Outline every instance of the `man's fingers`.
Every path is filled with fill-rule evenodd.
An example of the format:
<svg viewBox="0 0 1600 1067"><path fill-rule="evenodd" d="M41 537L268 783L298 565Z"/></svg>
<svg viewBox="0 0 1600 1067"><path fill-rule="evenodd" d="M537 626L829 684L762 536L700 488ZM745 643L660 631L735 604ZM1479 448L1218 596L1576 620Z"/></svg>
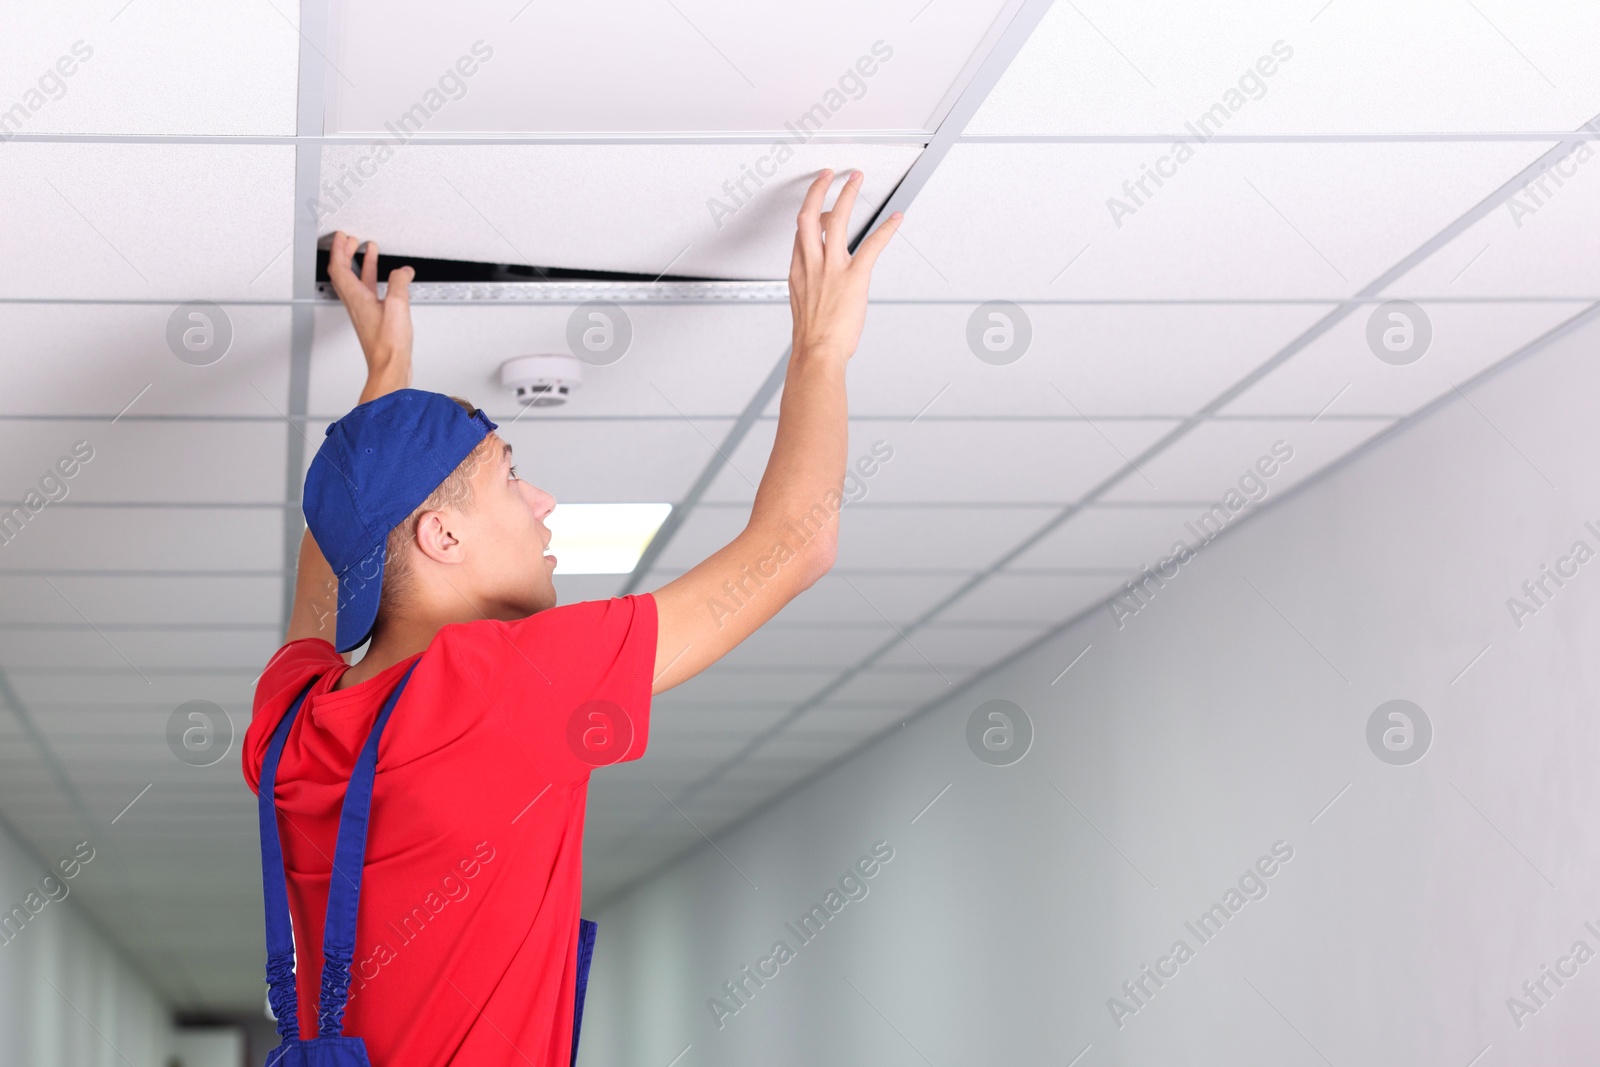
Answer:
<svg viewBox="0 0 1600 1067"><path fill-rule="evenodd" d="M802 253L809 258L820 258L822 251L822 232L820 216L827 189L831 183L833 174L832 170L823 170L809 187L797 217L797 235Z"/></svg>
<svg viewBox="0 0 1600 1067"><path fill-rule="evenodd" d="M827 214L827 221L824 231L826 235L826 247L837 255L842 255L847 251L849 222L856 199L863 180L862 171L853 171L838 195L832 208Z"/></svg>
<svg viewBox="0 0 1600 1067"><path fill-rule="evenodd" d="M384 303L386 317L392 313L392 307L403 311L409 303L409 284L416 273L411 266L396 268L390 275Z"/></svg>
<svg viewBox="0 0 1600 1067"><path fill-rule="evenodd" d="M378 247L375 241L369 239L366 244L366 250L363 262L362 275L362 283L375 292L378 276Z"/></svg>
<svg viewBox="0 0 1600 1067"><path fill-rule="evenodd" d="M902 212L894 212L860 243L855 253L853 262L862 264L870 273L882 251L892 239L899 227L903 217Z"/></svg>
<svg viewBox="0 0 1600 1067"><path fill-rule="evenodd" d="M330 279L337 281L341 274L350 272L351 253L349 243L350 238L342 231L336 231L330 246L328 268Z"/></svg>

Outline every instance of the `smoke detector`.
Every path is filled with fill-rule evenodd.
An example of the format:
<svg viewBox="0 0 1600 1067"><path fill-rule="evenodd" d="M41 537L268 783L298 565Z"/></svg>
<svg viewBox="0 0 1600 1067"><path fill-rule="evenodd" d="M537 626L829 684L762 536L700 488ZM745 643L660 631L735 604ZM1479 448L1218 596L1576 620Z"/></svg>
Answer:
<svg viewBox="0 0 1600 1067"><path fill-rule="evenodd" d="M500 380L502 388L512 393L519 402L526 406L539 407L551 407L565 404L574 390L581 386L583 379L583 362L569 354L538 354L514 358L501 365Z"/></svg>

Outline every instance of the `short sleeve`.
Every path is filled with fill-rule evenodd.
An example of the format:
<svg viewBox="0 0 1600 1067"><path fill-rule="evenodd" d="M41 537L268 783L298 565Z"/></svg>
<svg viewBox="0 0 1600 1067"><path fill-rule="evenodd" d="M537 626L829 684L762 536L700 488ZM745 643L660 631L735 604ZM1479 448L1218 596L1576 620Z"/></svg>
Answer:
<svg viewBox="0 0 1600 1067"><path fill-rule="evenodd" d="M657 640L657 609L653 595L646 593L564 605L513 622L485 621L450 627L449 653L467 691L476 686L492 709L501 714L553 777L578 778L598 767L642 757L647 747Z"/></svg>
<svg viewBox="0 0 1600 1067"><path fill-rule="evenodd" d="M269 662L256 685L250 723L241 752L244 777L253 792L257 791L262 763L273 732L295 698L312 678L346 665L331 643L319 638L307 638L284 645Z"/></svg>

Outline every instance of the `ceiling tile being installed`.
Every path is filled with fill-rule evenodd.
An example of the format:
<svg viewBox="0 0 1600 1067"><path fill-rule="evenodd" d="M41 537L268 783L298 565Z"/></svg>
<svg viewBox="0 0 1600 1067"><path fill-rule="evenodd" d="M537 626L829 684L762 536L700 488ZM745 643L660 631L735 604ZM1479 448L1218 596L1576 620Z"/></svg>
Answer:
<svg viewBox="0 0 1600 1067"><path fill-rule="evenodd" d="M56 0L47 4L8 4L0 46L0 70L8 71L5 92L16 96L0 103L11 119L0 117L0 130L13 134L85 134L290 135L294 133L300 35L298 5L290 3L193 4L182 0L139 0L135 3Z"/></svg>
<svg viewBox="0 0 1600 1067"><path fill-rule="evenodd" d="M762 145L406 145L397 150L381 145L329 145L322 156L323 185L317 211L319 233L339 230L377 238L385 252L409 256L629 273L729 279L786 279L793 247L795 215L807 186L823 168L836 170L836 187L852 167L866 176L852 220L861 227L899 182L922 149L913 145L805 144L778 162Z"/></svg>
<svg viewBox="0 0 1600 1067"><path fill-rule="evenodd" d="M1549 142L1348 144L1322 143L1201 145L1180 165L1162 145L962 144L955 146L906 215L905 240L891 244L875 273L874 290L881 297L988 299L1299 299L1322 300L1354 294L1443 230L1549 148ZM1172 172L1159 186L1145 170L1156 165Z"/></svg>
<svg viewBox="0 0 1600 1067"><path fill-rule="evenodd" d="M342 0L333 11L329 59L327 133L383 132L409 114L424 133L493 132L784 131L786 121L811 132L922 130L936 125L998 17L1017 7L1015 0L977 0L937 6L822 0L804 5L749 5L730 0L690 0L669 4L632 0L583 5L509 4L478 0L413 8L400 20L379 0ZM800 124L811 113L815 127Z"/></svg>
<svg viewBox="0 0 1600 1067"><path fill-rule="evenodd" d="M1600 99L1600 78L1589 45L1600 33L1600 7L1556 1L1459 3L1455 0L1346 0L1290 6L1265 0L1167 1L1132 5L1086 0L1053 6L966 131L970 135L1031 134L1088 135L1186 135L1191 122L1204 133L1249 134L1570 131L1593 116L1585 107Z"/></svg>

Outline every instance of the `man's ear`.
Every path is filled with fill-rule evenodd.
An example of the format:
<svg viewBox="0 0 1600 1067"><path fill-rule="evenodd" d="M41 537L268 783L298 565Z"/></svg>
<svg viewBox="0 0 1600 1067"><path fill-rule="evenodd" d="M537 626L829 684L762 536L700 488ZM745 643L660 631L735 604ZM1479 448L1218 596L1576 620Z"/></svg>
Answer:
<svg viewBox="0 0 1600 1067"><path fill-rule="evenodd" d="M415 542L418 549L424 556L437 562L451 564L464 562L463 547L451 528L451 516L446 511L428 511L419 518Z"/></svg>

